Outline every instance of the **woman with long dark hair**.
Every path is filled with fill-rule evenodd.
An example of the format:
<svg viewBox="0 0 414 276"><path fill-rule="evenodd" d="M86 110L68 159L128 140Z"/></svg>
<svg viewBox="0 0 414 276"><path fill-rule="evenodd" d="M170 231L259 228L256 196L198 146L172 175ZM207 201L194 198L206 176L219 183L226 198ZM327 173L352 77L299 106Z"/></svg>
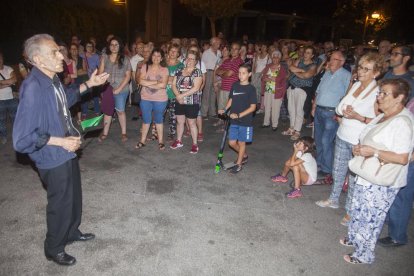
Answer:
<svg viewBox="0 0 414 276"><path fill-rule="evenodd" d="M121 138L122 142L127 141L126 128L126 122L125 107L127 98L129 94L129 89L128 85L131 75L131 66L129 58L123 53L124 46L121 40L117 37L113 37L109 42L106 48L106 52L102 57L99 68L99 73L106 72L110 74L108 81L110 86L109 89L112 89L114 103L107 105L104 97L102 103L102 110L104 114L104 129L99 138L100 141L106 140L112 120L113 111L113 106L117 113L121 129Z"/></svg>

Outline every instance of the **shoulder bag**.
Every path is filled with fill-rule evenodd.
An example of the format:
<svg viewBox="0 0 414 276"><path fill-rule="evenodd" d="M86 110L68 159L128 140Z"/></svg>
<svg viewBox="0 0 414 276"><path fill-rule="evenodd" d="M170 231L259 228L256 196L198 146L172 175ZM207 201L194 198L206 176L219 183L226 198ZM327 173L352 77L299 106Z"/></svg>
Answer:
<svg viewBox="0 0 414 276"><path fill-rule="evenodd" d="M392 163L388 163L376 157L372 156L371 157L355 156L349 162L349 169L357 175L370 182L377 185L384 186L392 186L395 182L401 171L404 165ZM381 143L375 142L373 138L382 131L383 131L385 127L389 125L390 122L396 118L401 117L406 121L408 125L411 125L411 120L407 116L401 115L377 125L369 131L361 142L362 145L368 145L373 147L379 150L390 151L387 147Z"/></svg>

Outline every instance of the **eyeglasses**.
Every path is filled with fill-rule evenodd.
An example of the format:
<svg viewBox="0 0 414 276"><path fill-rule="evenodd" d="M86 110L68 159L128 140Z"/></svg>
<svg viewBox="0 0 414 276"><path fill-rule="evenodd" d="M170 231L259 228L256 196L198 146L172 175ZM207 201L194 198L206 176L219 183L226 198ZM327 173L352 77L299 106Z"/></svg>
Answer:
<svg viewBox="0 0 414 276"><path fill-rule="evenodd" d="M399 52L393 52L392 51L391 56L395 56L394 57L399 55L403 56L403 54Z"/></svg>
<svg viewBox="0 0 414 276"><path fill-rule="evenodd" d="M358 70L363 72L366 73L371 70L373 70L373 69L361 66L360 64L358 67Z"/></svg>
<svg viewBox="0 0 414 276"><path fill-rule="evenodd" d="M391 92L386 92L381 90L377 93L377 97L381 96L385 97L393 93Z"/></svg>

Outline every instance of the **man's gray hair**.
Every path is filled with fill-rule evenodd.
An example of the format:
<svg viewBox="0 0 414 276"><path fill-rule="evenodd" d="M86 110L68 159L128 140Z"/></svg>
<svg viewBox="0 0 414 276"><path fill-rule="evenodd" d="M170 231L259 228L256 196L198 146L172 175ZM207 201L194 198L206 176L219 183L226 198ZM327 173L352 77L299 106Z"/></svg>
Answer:
<svg viewBox="0 0 414 276"><path fill-rule="evenodd" d="M45 34L38 34L31 37L25 41L24 46L24 51L28 59L32 64L34 62L32 57L41 53L41 44L46 40L50 40L54 41L54 39L51 35Z"/></svg>

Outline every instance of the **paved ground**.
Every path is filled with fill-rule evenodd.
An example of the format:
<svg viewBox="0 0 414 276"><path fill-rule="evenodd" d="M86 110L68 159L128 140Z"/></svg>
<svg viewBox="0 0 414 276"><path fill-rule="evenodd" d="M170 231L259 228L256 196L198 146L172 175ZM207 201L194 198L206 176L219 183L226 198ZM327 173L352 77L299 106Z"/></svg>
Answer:
<svg viewBox="0 0 414 276"><path fill-rule="evenodd" d="M410 244L401 248L386 250L380 247L376 249L377 259L374 265L357 266L346 264L341 257L351 250L338 244L338 239L346 234L346 228L338 224L344 212L342 208L337 210L320 208L313 202L327 197L330 191L328 186L304 187L304 197L299 199L286 199L285 194L290 189L288 185L274 185L268 178L278 170L291 151L291 142L277 132L259 128L262 118L260 114L256 119L255 142L249 147L250 161L237 176L223 172L217 175L213 173L219 142L221 135L214 132L211 120L207 121L205 138L197 155L189 155L190 145L189 139L184 140L185 147L176 151L168 149L163 152L158 151L156 142L149 142L145 148L138 151L134 147L138 135L137 122L128 121L129 140L124 145L120 140L119 125L114 125L107 140L101 144L95 138L84 151L80 160L82 171L84 212L81 230L97 234L96 241L67 246L67 252L77 257L78 263L72 267L60 267L46 260L43 254L43 243L45 232L45 194L37 174L23 156L16 156L10 143L0 147L0 209L0 275L413 275L414 241L413 220L410 225ZM234 160L235 154L227 149L224 156L227 161ZM281 123L280 130L287 124Z"/></svg>

